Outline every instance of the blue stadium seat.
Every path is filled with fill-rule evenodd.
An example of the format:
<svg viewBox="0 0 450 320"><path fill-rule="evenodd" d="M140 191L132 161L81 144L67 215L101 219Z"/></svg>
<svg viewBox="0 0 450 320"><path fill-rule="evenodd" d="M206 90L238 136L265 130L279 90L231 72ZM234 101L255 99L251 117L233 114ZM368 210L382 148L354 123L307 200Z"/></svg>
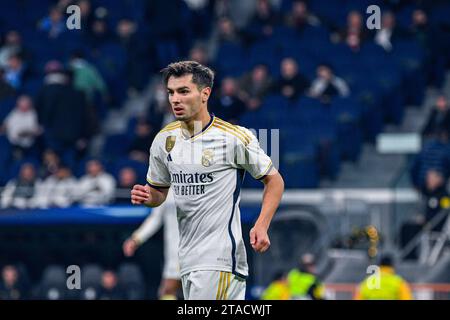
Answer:
<svg viewBox="0 0 450 320"><path fill-rule="evenodd" d="M57 265L50 265L45 268L41 279L38 291L38 299L49 300L64 300L67 295L67 285L66 287L67 276L65 270L63 266Z"/></svg>
<svg viewBox="0 0 450 320"><path fill-rule="evenodd" d="M423 66L424 68L424 54L423 50L417 42L413 41L397 41L394 45L392 54L394 59L399 65L404 74L405 79L409 79L405 83L406 102L416 105L421 105L424 98L425 88L426 84L425 80Z"/></svg>
<svg viewBox="0 0 450 320"><path fill-rule="evenodd" d="M115 134L106 137L105 143L103 149L103 154L105 157L113 159L119 157L127 155L129 150L130 145L130 141L129 137L125 134Z"/></svg>
<svg viewBox="0 0 450 320"><path fill-rule="evenodd" d="M101 279L103 270L99 265L94 263L95 264L89 264L82 267L81 274L81 289L80 298L84 300L93 300L97 299L101 283Z"/></svg>
<svg viewBox="0 0 450 320"><path fill-rule="evenodd" d="M0 167L5 168L9 167L9 164L11 160L11 146L6 136L2 135L0 135ZM8 175L8 170L0 170L0 185L5 185L10 177L9 173Z"/></svg>
<svg viewBox="0 0 450 320"><path fill-rule="evenodd" d="M38 93L43 84L42 80L41 79L37 77L33 77L33 78L28 79L24 82L20 91L21 91L21 93L29 95L32 97L36 96Z"/></svg>
<svg viewBox="0 0 450 320"><path fill-rule="evenodd" d="M250 68L251 68L259 64L263 64L267 66L270 73L277 73L280 67L280 57L279 53L273 45L273 42L268 40L264 40L255 43L249 48L248 57L248 61Z"/></svg>
<svg viewBox="0 0 450 320"><path fill-rule="evenodd" d="M124 263L119 266L118 273L118 282L120 286L125 292L126 299L131 300L139 300L145 298L145 280L141 270L137 264L131 263Z"/></svg>
<svg viewBox="0 0 450 320"><path fill-rule="evenodd" d="M280 170L287 188L317 188L319 185L319 167L317 162L318 158L318 152L316 144L310 139L304 131L298 128L284 128L281 132L281 144L280 149L281 157Z"/></svg>
<svg viewBox="0 0 450 320"><path fill-rule="evenodd" d="M14 96L9 96L0 100L0 123L4 123L3 122L10 112L14 109L16 101L16 97Z"/></svg>
<svg viewBox="0 0 450 320"><path fill-rule="evenodd" d="M236 43L228 42L224 42L219 45L217 53L215 60L215 64L220 72L222 77L228 76L232 76L234 77L242 75L246 71L250 69L246 62L247 58L246 54L242 46Z"/></svg>
<svg viewBox="0 0 450 320"><path fill-rule="evenodd" d="M122 157L117 159L111 163L109 171L116 179L117 180L118 179L120 170L126 167L130 167L135 170L137 178L138 179L140 183L145 183L148 166L148 164L147 163L143 163L126 157Z"/></svg>
<svg viewBox="0 0 450 320"><path fill-rule="evenodd" d="M361 107L354 99L348 98L335 97L332 102L331 108L337 127L338 142L341 159L355 161L359 158L362 146L363 138L362 134L361 121L362 112Z"/></svg>

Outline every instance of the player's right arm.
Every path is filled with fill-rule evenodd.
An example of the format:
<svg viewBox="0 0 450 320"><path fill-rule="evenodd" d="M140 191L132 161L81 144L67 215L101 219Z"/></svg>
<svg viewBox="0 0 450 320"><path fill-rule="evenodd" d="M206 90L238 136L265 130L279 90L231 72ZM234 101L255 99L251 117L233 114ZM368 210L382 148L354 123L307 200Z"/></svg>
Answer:
<svg viewBox="0 0 450 320"><path fill-rule="evenodd" d="M149 154L149 165L147 175L147 184L145 185L135 184L131 192L131 203L137 205L145 205L149 207L158 207L165 201L171 182L170 176L167 165L167 155L163 148L166 138L164 134L158 134L152 143Z"/></svg>
<svg viewBox="0 0 450 320"><path fill-rule="evenodd" d="M147 184L143 185L136 184L131 191L131 200L132 204L137 205L144 205L150 207L157 207L161 205L165 201L169 188L163 188L157 189L152 187Z"/></svg>

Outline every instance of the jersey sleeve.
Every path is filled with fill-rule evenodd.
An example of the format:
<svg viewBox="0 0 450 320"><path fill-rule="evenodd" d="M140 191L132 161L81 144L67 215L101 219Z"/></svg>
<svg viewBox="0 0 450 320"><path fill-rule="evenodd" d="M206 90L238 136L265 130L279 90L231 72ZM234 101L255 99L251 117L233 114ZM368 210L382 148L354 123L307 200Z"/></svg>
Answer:
<svg viewBox="0 0 450 320"><path fill-rule="evenodd" d="M153 142L150 150L149 161L149 165L147 175L147 183L151 186L155 188L170 188L170 175L166 164L164 160L165 159L165 155L161 146L161 137L157 137Z"/></svg>
<svg viewBox="0 0 450 320"><path fill-rule="evenodd" d="M238 167L243 169L250 173L253 178L260 180L262 179L272 170L273 166L272 162L270 158L260 146L258 140L253 133L249 130L241 127L245 131L247 139L242 140L237 143L236 149L235 160Z"/></svg>

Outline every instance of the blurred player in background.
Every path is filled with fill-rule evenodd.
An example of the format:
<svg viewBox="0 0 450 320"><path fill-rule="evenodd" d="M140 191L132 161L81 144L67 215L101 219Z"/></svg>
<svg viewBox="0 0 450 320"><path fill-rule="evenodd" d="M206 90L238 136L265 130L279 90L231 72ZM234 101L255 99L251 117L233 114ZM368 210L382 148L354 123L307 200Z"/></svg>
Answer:
<svg viewBox="0 0 450 320"><path fill-rule="evenodd" d="M164 263L162 279L158 294L159 298L165 300L176 299L178 290L181 286L179 270L178 251L179 236L176 215L176 208L172 190L169 190L166 201L160 206L153 209L151 213L136 231L123 243L123 251L125 256L129 257L134 255L135 251L158 231L162 224L164 224Z"/></svg>
<svg viewBox="0 0 450 320"><path fill-rule="evenodd" d="M180 235L179 255L181 276L184 298L188 300L203 299L209 300L236 299L244 299L248 269L245 245L243 240L239 206L241 184L246 171L265 184L261 212L254 226L250 232L250 243L256 252L264 252L271 246L267 232L273 216L279 204L284 188L284 182L277 170L273 166L271 160L260 147L257 139L248 129L230 124L209 113L207 104L213 86L214 74L211 69L192 61L184 61L171 64L163 70L163 75L172 108L177 121L168 125L155 137L150 150L149 166L146 185L135 185L131 192L131 200L133 204L157 207L165 201L169 187L173 187Z"/></svg>

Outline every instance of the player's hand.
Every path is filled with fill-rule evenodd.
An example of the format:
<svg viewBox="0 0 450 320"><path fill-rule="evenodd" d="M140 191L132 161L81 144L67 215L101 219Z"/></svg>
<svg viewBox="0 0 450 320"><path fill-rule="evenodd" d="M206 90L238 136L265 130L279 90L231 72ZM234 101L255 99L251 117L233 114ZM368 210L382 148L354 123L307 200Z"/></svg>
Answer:
<svg viewBox="0 0 450 320"><path fill-rule="evenodd" d="M131 203L135 205L142 205L151 200L150 187L147 185L142 185L136 184L131 191Z"/></svg>
<svg viewBox="0 0 450 320"><path fill-rule="evenodd" d="M130 238L123 243L123 252L126 257L130 257L133 256L138 247L138 245L136 241L134 239Z"/></svg>
<svg viewBox="0 0 450 320"><path fill-rule="evenodd" d="M267 229L261 226L257 225L255 225L250 231L250 243L254 250L261 253L265 252L270 246L270 241L267 233Z"/></svg>

